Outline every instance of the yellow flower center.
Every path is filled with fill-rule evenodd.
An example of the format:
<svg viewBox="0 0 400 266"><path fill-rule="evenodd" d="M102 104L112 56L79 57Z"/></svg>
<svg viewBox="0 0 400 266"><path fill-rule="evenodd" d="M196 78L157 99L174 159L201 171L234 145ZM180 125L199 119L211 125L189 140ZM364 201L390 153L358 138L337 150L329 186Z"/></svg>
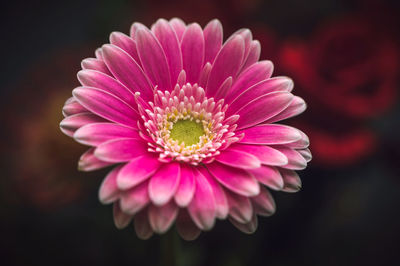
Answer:
<svg viewBox="0 0 400 266"><path fill-rule="evenodd" d="M184 143L185 146L191 146L191 145L199 143L200 139L200 137L204 135L205 133L204 129L202 124L192 120L185 120L181 119L179 120L173 124L172 130L170 132L170 137L174 140L178 141L179 144Z"/></svg>

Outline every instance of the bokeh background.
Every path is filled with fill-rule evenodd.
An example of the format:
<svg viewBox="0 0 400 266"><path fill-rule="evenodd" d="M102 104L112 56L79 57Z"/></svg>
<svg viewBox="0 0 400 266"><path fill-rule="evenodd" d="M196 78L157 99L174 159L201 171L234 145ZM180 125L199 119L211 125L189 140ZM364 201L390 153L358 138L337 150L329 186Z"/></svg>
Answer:
<svg viewBox="0 0 400 266"><path fill-rule="evenodd" d="M0 252L2 265L183 265L187 266L218 265L240 266L259 265L398 265L400 242L400 109L399 99L400 33L400 3L395 0L335 0L204 0L200 1L178 0L129 1L125 0L91 1L10 1L2 7L1 25L0 104L1 131L0 224ZM302 115L287 122L300 128L310 136L314 158L307 170L302 171L303 189L297 194L273 193L277 203L277 212L273 217L259 219L259 228L254 235L244 235L226 221L218 221L212 232L204 233L196 241L186 242L178 239L174 230L164 236L154 236L148 241L139 241L131 227L120 231L113 226L111 206L102 206L97 199L97 190L105 172L81 173L77 171L78 157L86 149L61 133L57 125L62 118L61 108L73 88L79 85L76 76L83 58L92 57L96 48L107 42L110 31L128 32L132 22L139 21L150 26L158 17L180 17L187 22L198 22L203 26L214 17L220 19L224 27L225 38L239 28L248 27L262 44L262 59L271 59L275 65L275 75L288 75L296 81L294 93L306 99L308 110Z"/></svg>

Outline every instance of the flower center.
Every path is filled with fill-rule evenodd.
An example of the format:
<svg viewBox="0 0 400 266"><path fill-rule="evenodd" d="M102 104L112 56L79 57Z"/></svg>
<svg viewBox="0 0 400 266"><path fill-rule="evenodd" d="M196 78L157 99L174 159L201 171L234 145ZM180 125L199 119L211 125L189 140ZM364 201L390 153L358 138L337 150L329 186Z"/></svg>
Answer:
<svg viewBox="0 0 400 266"><path fill-rule="evenodd" d="M179 144L184 143L185 146L192 146L190 145L196 144L200 141L200 137L204 135L205 134L204 130L203 125L192 120L185 120L181 119L174 123L171 131L170 132L170 137L174 140L178 141Z"/></svg>

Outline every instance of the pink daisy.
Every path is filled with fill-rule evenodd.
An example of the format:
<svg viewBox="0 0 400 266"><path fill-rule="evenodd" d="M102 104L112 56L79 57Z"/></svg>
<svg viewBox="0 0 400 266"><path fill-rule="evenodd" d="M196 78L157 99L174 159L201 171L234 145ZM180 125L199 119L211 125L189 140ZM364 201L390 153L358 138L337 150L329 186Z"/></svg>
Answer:
<svg viewBox="0 0 400 266"><path fill-rule="evenodd" d="M296 128L274 123L303 112L307 106L302 99L292 94L293 81L286 77L271 77L273 66L270 61L259 61L260 43L252 38L251 32L247 29L237 31L223 43L223 30L219 20L213 20L203 29L196 23L186 25L182 20L175 18L169 21L160 18L150 29L139 23L133 23L129 36L114 31L110 36L110 43L96 50L96 58L83 59L78 78L82 86L73 90L73 97L67 100L63 109L64 119L60 125L63 132L77 141L91 147L79 160L79 170L89 171L115 165L103 181L99 193L100 201L105 204L114 203L114 222L119 229L127 226L133 221L138 238L147 239L154 233L165 233L175 221L179 234L185 239L195 239L202 230L210 230L217 219L228 219L243 232L253 233L257 226L257 215L268 216L275 212L275 203L267 188L289 192L299 191L302 183L294 170L304 169L311 158L308 137Z"/></svg>

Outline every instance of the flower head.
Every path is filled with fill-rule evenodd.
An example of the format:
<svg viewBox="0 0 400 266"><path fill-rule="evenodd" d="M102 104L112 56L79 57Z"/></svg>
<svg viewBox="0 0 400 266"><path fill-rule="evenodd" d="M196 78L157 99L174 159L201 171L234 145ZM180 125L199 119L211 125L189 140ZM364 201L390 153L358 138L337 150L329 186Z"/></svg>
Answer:
<svg viewBox="0 0 400 266"><path fill-rule="evenodd" d="M67 100L62 112L66 117L61 123L61 130L81 143L92 147L80 158L79 167L84 172L115 165L102 183L99 194L102 203L114 203L114 220L117 228L125 228L133 219L136 232L140 238L149 238L154 232L162 233L168 230L175 220L179 234L186 239L195 239L202 230L211 230L216 218L223 219L229 218L236 227L247 233L254 232L257 226L257 215L272 215L276 206L266 187L289 192L297 191L301 185L300 179L294 170L303 170L311 157L307 136L298 129L274 123L305 111L305 102L291 93L294 84L288 77L271 77L273 66L270 61L259 61L260 45L246 28L238 31L223 43L222 26L218 20L213 20L203 29L196 23L187 25L179 19L166 20L160 19L149 29L138 23L132 24L130 36L115 32L110 35L110 43L96 50L96 58L83 59L78 78L82 86L73 90L73 97Z"/></svg>

